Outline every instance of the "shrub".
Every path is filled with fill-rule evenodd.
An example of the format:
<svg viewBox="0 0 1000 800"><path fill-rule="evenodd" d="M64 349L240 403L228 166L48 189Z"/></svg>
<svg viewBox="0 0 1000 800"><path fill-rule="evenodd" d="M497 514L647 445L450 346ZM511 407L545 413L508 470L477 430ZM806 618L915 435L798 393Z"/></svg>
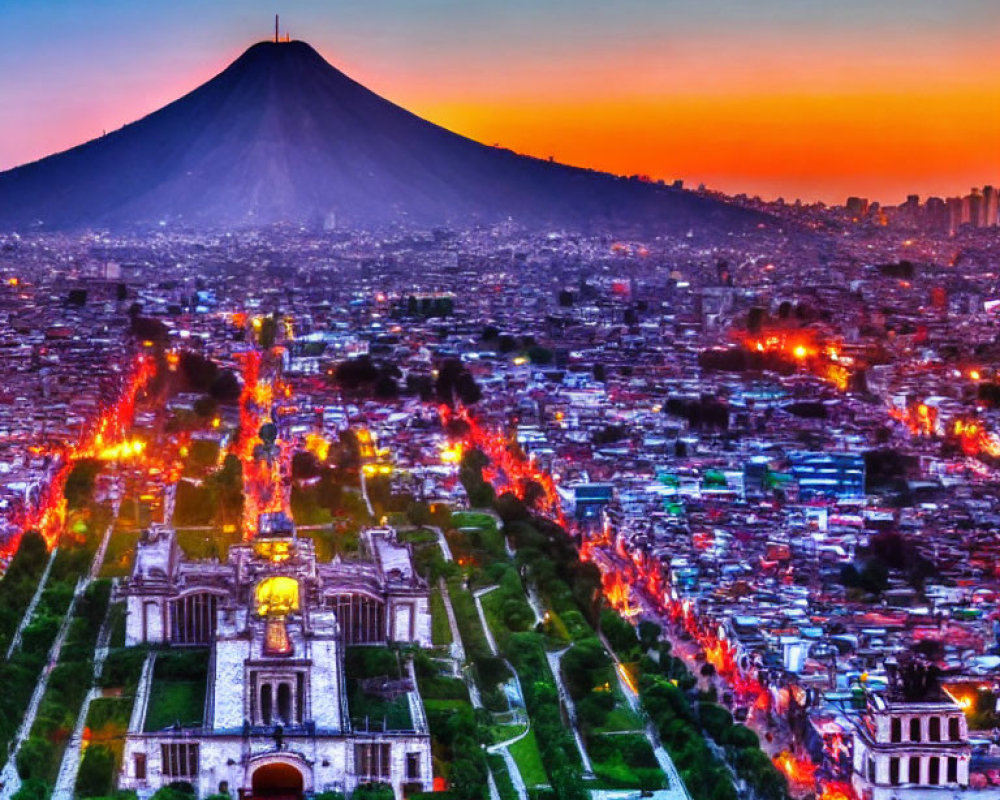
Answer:
<svg viewBox="0 0 1000 800"><path fill-rule="evenodd" d="M23 780L28 780L34 778L43 778L47 770L47 766L50 759L53 747L51 743L45 739L37 736L31 736L23 742L17 754L16 763L18 775Z"/></svg>
<svg viewBox="0 0 1000 800"><path fill-rule="evenodd" d="M386 783L361 783L351 794L351 800L394 800L395 796L390 785Z"/></svg>
<svg viewBox="0 0 1000 800"><path fill-rule="evenodd" d="M32 778L24 781L20 787L12 796L12 800L48 800L51 793L51 788L47 783L40 779L36 778Z"/></svg>
<svg viewBox="0 0 1000 800"><path fill-rule="evenodd" d="M87 747L80 764L76 785L76 796L83 798L107 797L113 785L115 760L113 752L107 746L96 744Z"/></svg>

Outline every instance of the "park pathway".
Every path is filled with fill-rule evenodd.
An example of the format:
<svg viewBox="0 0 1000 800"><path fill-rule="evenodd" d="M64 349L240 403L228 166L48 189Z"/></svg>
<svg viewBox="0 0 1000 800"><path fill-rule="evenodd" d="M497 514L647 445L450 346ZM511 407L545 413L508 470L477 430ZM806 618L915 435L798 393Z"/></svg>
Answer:
<svg viewBox="0 0 1000 800"><path fill-rule="evenodd" d="M59 548L54 547L49 556L45 569L40 577L36 590L20 622L6 653L6 659L9 660L20 646L23 632L33 615L46 586L52 566Z"/></svg>
<svg viewBox="0 0 1000 800"><path fill-rule="evenodd" d="M66 748L55 785L51 796L52 800L73 800L76 780L80 765L83 737L91 702L101 695L101 691L96 685L96 681L101 675L109 650L109 644L112 631L111 624L111 611L113 604L109 604L98 635L93 668L93 680L95 684L88 693L80 710L75 727Z"/></svg>
<svg viewBox="0 0 1000 800"><path fill-rule="evenodd" d="M48 657L19 728L11 745L7 760L0 774L0 800L9 800L22 784L16 768L17 756L21 746L28 737L32 728L52 671L58 663L60 654L71 624L79 599L91 584L101 565L97 557L103 558L120 509L120 500L116 500L113 507L113 514L96 552L89 572L78 580L69 606L63 618L58 632L49 652Z"/></svg>
<svg viewBox="0 0 1000 800"><path fill-rule="evenodd" d="M557 651L546 651L546 656L555 681L559 696L566 710L573 736L580 754L583 767L583 775L586 780L594 777L591 761L587 752L580 732L574 703L565 687L561 673L561 660L563 655L571 649L572 645Z"/></svg>

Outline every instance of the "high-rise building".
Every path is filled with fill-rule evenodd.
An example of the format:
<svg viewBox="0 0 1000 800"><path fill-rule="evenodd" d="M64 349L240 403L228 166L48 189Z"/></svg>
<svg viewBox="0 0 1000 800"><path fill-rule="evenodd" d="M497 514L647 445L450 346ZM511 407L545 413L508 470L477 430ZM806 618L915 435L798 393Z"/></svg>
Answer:
<svg viewBox="0 0 1000 800"><path fill-rule="evenodd" d="M979 192L978 188L972 188L970 194L964 199L963 214L963 222L970 224L974 227L981 227L983 215L983 197Z"/></svg>
<svg viewBox="0 0 1000 800"><path fill-rule="evenodd" d="M949 230L949 216L948 207L944 200L938 197L929 197L925 203L924 222L925 226L930 230L936 232L945 232Z"/></svg>
<svg viewBox="0 0 1000 800"><path fill-rule="evenodd" d="M948 231L953 234L960 228L963 223L963 212L964 206L963 199L959 197L952 197L947 199L948 219Z"/></svg>
<svg viewBox="0 0 1000 800"><path fill-rule="evenodd" d="M851 218L859 221L867 215L869 208L869 204L867 198L852 196L847 198L845 206L848 214Z"/></svg>
<svg viewBox="0 0 1000 800"><path fill-rule="evenodd" d="M998 223L998 215L1000 215L1000 197L995 187L991 185L987 185L983 187L984 217L983 225L986 227L995 227Z"/></svg>

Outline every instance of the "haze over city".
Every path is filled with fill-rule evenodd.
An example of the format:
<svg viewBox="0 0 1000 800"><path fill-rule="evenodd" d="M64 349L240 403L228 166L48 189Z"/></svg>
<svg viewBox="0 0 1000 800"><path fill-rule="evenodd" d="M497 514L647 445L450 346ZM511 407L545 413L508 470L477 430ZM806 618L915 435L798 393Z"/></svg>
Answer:
<svg viewBox="0 0 1000 800"><path fill-rule="evenodd" d="M558 0L541 3L410 2L334 3L191 2L141 4L119 0L97 4L57 2L7 3L0 14L7 30L16 32L0 55L0 69L18 80L0 82L0 100L11 123L0 129L0 169L53 153L134 120L194 87L237 55L251 41L267 37L270 15L277 10L293 37L306 40L339 69L398 104L471 138L575 165L705 185L723 192L841 203L851 193L894 204L910 193L947 196L983 183L1000 165L1000 75L983 62L1000 27L1000 6L989 0L891 3L710 0L701 4L628 0L616 3Z"/></svg>

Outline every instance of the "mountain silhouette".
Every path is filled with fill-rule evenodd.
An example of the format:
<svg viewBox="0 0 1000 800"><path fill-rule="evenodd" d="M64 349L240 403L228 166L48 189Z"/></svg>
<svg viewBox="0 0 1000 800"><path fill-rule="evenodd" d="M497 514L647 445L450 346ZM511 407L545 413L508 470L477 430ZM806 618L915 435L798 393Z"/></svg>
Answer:
<svg viewBox="0 0 1000 800"><path fill-rule="evenodd" d="M763 217L690 192L558 164L483 145L434 125L374 94L333 67L305 42L256 43L216 77L175 102L123 128L59 154L0 173L0 228L30 229L131 228L166 225L191 229L259 226L280 222L369 227L397 224L491 223L509 218L540 225L651 224L668 233L691 229L740 230L756 225Z"/></svg>

